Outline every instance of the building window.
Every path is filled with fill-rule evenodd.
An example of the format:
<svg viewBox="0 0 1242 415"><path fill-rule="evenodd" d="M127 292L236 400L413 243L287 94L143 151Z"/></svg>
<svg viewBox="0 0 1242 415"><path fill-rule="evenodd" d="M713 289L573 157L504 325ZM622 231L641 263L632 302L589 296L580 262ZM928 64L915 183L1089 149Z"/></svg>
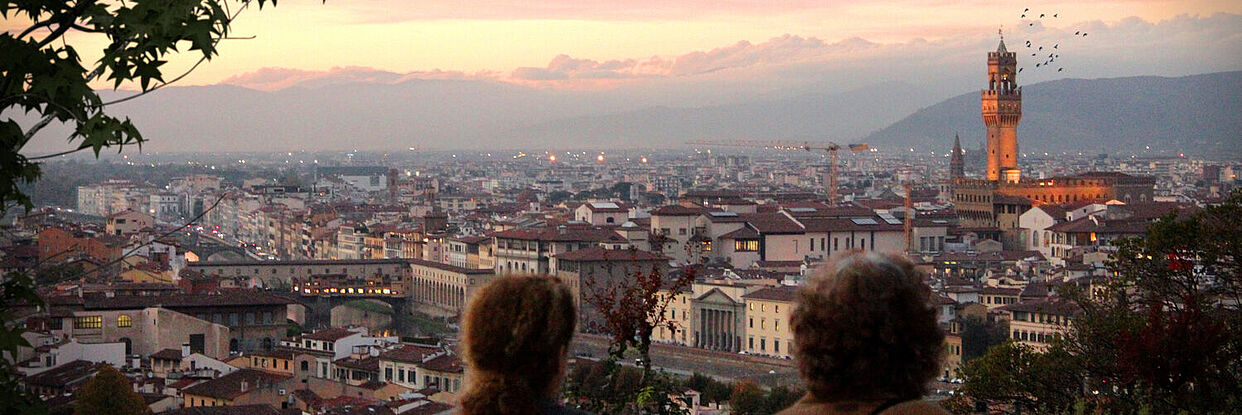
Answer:
<svg viewBox="0 0 1242 415"><path fill-rule="evenodd" d="M734 250L737 252L754 252L758 251L759 240L736 240Z"/></svg>
<svg viewBox="0 0 1242 415"><path fill-rule="evenodd" d="M102 328L102 316L80 316L75 318L74 325L74 329L97 329Z"/></svg>
<svg viewBox="0 0 1242 415"><path fill-rule="evenodd" d="M117 328L125 328L132 327L133 324L132 319L130 316L123 314L118 316L117 321Z"/></svg>

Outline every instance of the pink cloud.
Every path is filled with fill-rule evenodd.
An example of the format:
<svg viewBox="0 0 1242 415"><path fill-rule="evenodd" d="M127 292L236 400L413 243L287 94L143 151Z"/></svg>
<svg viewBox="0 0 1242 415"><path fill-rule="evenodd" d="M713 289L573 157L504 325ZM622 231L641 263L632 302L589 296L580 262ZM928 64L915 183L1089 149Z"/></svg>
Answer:
<svg viewBox="0 0 1242 415"><path fill-rule="evenodd" d="M350 66L346 67L335 67L325 71L293 69L289 68L267 67L225 79L220 83L260 90L271 91L294 87L304 87L309 88L327 85L347 83L364 83L391 84L420 79L425 80L436 79L440 80L495 79L497 74L488 72L469 74L459 71L445 71L438 69L430 71L418 71L401 74L368 67Z"/></svg>

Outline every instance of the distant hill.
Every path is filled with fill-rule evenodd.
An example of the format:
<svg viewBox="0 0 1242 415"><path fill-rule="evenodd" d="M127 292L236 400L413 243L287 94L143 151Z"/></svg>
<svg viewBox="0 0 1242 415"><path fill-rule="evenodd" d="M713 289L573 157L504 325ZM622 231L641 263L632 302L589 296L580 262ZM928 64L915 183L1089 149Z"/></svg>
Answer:
<svg viewBox="0 0 1242 415"><path fill-rule="evenodd" d="M637 146L660 147L678 147L687 140L710 139L832 140L843 143L889 124L914 111L921 105L936 100L929 91L904 83L885 83L837 94L810 93L788 98L692 108L651 107L627 112L560 119L514 129L505 133L513 142L535 144L544 141L578 143L583 146L616 146L618 142Z"/></svg>
<svg viewBox="0 0 1242 415"><path fill-rule="evenodd" d="M692 107L658 106L625 91L568 91L539 89L488 81L413 80L391 84L357 82L293 87L269 92L226 85L175 87L109 108L117 115L132 117L150 141L143 146L146 151L209 151L390 150L417 147L433 149L683 148L683 141L697 139L772 139L865 142L880 148L914 148L947 151L955 131L962 135L964 147L976 148L983 136L977 92L970 92L932 105L940 98L927 87L898 82L875 84L839 94L815 87L799 93L768 96L737 96L734 104ZM1021 151L1137 151L1149 146L1195 154L1230 152L1242 155L1242 71L1172 78L1146 77L1086 80L1068 79L1024 86L1024 117L1018 131ZM52 138L36 140L47 151L63 149L60 142ZM41 135L64 138L68 130L54 126ZM107 98L126 94L108 91Z"/></svg>
<svg viewBox="0 0 1242 415"><path fill-rule="evenodd" d="M1068 79L1023 86L1023 116L1018 131L1020 150L1041 152L1086 151L1124 152L1139 151L1150 145L1152 149L1196 154L1242 154L1242 71L1169 78L1152 76L1088 80ZM979 111L979 93L970 92L922 109L895 123L871 134L862 140L876 146L945 151L949 150L955 132L962 134L963 147L975 148L984 140L984 128Z"/></svg>

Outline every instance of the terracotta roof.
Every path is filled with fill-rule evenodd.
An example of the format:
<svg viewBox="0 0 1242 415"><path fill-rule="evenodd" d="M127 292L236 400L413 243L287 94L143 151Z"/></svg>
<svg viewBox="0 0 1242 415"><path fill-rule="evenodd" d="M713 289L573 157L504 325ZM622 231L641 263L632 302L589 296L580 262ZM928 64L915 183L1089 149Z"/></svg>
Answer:
<svg viewBox="0 0 1242 415"><path fill-rule="evenodd" d="M933 301L938 305L954 305L958 302L947 296L937 294L938 295L934 295Z"/></svg>
<svg viewBox="0 0 1242 415"><path fill-rule="evenodd" d="M438 353L443 352L438 348L408 344L402 344L392 349L381 352L379 357L383 360L389 360L410 363L420 363L429 356Z"/></svg>
<svg viewBox="0 0 1242 415"><path fill-rule="evenodd" d="M85 309L100 309L104 310L117 309L139 309L151 307L199 307L283 305L292 304L292 300L287 299L257 290L236 290L217 294L174 294L154 296L117 296L113 297L97 296L85 297L81 303Z"/></svg>
<svg viewBox="0 0 1242 415"><path fill-rule="evenodd" d="M97 372L99 365L103 365L81 360L76 360L37 374L26 377L24 382L29 385L45 386L56 388L66 388L87 381Z"/></svg>
<svg viewBox="0 0 1242 415"><path fill-rule="evenodd" d="M452 239L463 243L470 244L475 244L491 240L491 238L487 236L463 236Z"/></svg>
<svg viewBox="0 0 1242 415"><path fill-rule="evenodd" d="M418 365L421 367L430 370L445 373L463 373L464 369L461 359L454 355L443 354Z"/></svg>
<svg viewBox="0 0 1242 415"><path fill-rule="evenodd" d="M261 388L263 384L271 384L292 378L292 376L244 368L223 376L190 387L183 390L183 394L231 400L250 391ZM242 382L246 383L246 390L242 389Z"/></svg>
<svg viewBox="0 0 1242 415"><path fill-rule="evenodd" d="M859 231L901 231L905 229L903 223L891 224L882 219L874 215L869 215L865 217L849 218L845 217L837 218L821 218L815 217L797 218L805 227L805 232L836 232Z"/></svg>
<svg viewBox="0 0 1242 415"><path fill-rule="evenodd" d="M153 359L172 360L176 361L180 361L183 357L181 351L177 349L166 348L150 355L149 357Z"/></svg>
<svg viewBox="0 0 1242 415"><path fill-rule="evenodd" d="M984 286L979 289L979 294L992 295L1007 295L1016 296L1020 294L1022 290L1018 288L1008 288L998 287Z"/></svg>
<svg viewBox="0 0 1242 415"><path fill-rule="evenodd" d="M624 241L626 240L611 229L570 227L568 227L570 228L536 228L514 229L494 233L495 238L560 242L565 241L588 241L592 242L611 241Z"/></svg>
<svg viewBox="0 0 1242 415"><path fill-rule="evenodd" d="M628 249L612 250L597 246L588 248L575 250L559 254L554 257L561 261L594 261L607 262L630 261L665 261L670 259L664 255L636 249Z"/></svg>
<svg viewBox="0 0 1242 415"><path fill-rule="evenodd" d="M279 415L282 413L273 406L265 404L255 404L251 405L227 406L203 406L180 408L161 413L161 415Z"/></svg>
<svg viewBox="0 0 1242 415"><path fill-rule="evenodd" d="M764 288L748 294L743 295L744 299L791 302L797 293L798 287L781 285L783 286Z"/></svg>
<svg viewBox="0 0 1242 415"><path fill-rule="evenodd" d="M776 213L760 213L743 215L746 222L756 229L760 234L795 234L804 232L803 227L789 217L784 214L778 212Z"/></svg>
<svg viewBox="0 0 1242 415"><path fill-rule="evenodd" d="M651 210L650 213L653 216L697 216L706 212L708 210L703 208L689 207L678 205L667 205Z"/></svg>
<svg viewBox="0 0 1242 415"><path fill-rule="evenodd" d="M334 363L336 366L358 370L363 370L373 372L378 372L379 368L379 361L378 357L368 355L361 358L346 357L335 361Z"/></svg>
<svg viewBox="0 0 1242 415"><path fill-rule="evenodd" d="M1144 234L1150 223L1146 220L1142 219L1108 219L1100 217L1092 217L1088 216L1073 221L1060 223L1047 227L1047 231L1069 233L1092 233L1090 232L1109 234L1128 234L1139 235Z"/></svg>
<svg viewBox="0 0 1242 415"><path fill-rule="evenodd" d="M731 232L726 233L720 236L719 239L758 239L760 235L753 229L748 226L744 226Z"/></svg>
<svg viewBox="0 0 1242 415"><path fill-rule="evenodd" d="M588 208L594 212L617 213L628 213L628 205L616 202L590 202L585 204Z"/></svg>

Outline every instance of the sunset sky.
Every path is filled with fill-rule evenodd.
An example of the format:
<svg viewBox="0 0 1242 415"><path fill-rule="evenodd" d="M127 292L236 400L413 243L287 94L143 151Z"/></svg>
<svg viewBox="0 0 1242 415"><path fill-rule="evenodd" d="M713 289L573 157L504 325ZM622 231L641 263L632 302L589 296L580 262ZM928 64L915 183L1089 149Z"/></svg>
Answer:
<svg viewBox="0 0 1242 415"><path fill-rule="evenodd" d="M992 39L1002 23L1014 39L1035 28L1051 31L1085 28L1110 29L1119 25L1145 23L1155 27L1177 18L1192 26L1219 13L1242 14L1242 3L1235 0L1166 1L1162 0L1067 2L910 0L906 1L759 1L600 0L486 1L360 0L319 2L286 0L277 6L246 10L235 23L235 36L256 36L251 40L226 40L220 47L221 55L182 81L181 85L201 85L225 82L265 89L285 87L295 77L313 76L319 71L366 68L418 77L465 77L572 88L608 86L620 70L627 78L685 77L718 70L806 61L832 61L840 63L869 59L866 54L845 54L828 59L825 52L810 50L820 46L857 43L899 47L925 45L930 54L958 43ZM591 76L560 76L565 65L608 73ZM796 48L755 48L784 38L804 42ZM714 52L737 52L740 47L747 55L723 62L710 62ZM71 40L79 46L100 46L99 40L80 35ZM167 66L169 74L192 63L185 55ZM1180 47L1202 47L1188 37ZM1025 8L1032 9L1026 20L1019 18ZM1168 41L1177 46L1179 39L1146 39ZM1049 17L1030 20L1042 12ZM1225 59L1237 63L1236 54ZM1123 69L1122 74L1143 73ZM1237 25L1229 30L1238 37Z"/></svg>

